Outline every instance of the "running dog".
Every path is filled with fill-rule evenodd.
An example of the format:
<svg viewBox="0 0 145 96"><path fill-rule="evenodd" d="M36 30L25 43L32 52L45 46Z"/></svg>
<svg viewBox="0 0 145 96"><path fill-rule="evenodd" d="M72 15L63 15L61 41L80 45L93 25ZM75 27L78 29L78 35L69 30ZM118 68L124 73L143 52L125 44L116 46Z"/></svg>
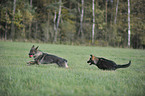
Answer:
<svg viewBox="0 0 145 96"><path fill-rule="evenodd" d="M37 65L41 64L45 64L56 63L59 67L63 67L68 68L67 61L67 60L57 56L45 53L41 52L43 51L38 50L38 45L35 49L34 44L30 50L29 55L30 59L32 56L34 59L34 61L30 61L26 64L31 65L37 64Z"/></svg>
<svg viewBox="0 0 145 96"><path fill-rule="evenodd" d="M92 64L97 66L99 69L106 70L115 70L119 68L125 68L130 66L131 62L130 60L128 64L120 65L118 65L114 62L110 60L108 60L104 58L99 58L92 55L89 56L91 56L89 60L89 61L86 62L89 63L91 66Z"/></svg>

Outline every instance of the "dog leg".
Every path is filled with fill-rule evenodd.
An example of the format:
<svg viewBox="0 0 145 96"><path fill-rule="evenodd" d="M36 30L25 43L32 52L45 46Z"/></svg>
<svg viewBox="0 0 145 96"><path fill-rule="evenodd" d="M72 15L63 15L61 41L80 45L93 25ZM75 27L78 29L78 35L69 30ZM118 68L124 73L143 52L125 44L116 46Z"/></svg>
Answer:
<svg viewBox="0 0 145 96"><path fill-rule="evenodd" d="M36 64L39 65L41 64L38 59L37 61L36 59Z"/></svg>
<svg viewBox="0 0 145 96"><path fill-rule="evenodd" d="M31 61L27 62L28 67L30 65L34 65L35 63L35 61Z"/></svg>
<svg viewBox="0 0 145 96"><path fill-rule="evenodd" d="M59 62L56 64L60 67L68 68L67 62Z"/></svg>
<svg viewBox="0 0 145 96"><path fill-rule="evenodd" d="M68 68L67 62L65 62L65 68Z"/></svg>

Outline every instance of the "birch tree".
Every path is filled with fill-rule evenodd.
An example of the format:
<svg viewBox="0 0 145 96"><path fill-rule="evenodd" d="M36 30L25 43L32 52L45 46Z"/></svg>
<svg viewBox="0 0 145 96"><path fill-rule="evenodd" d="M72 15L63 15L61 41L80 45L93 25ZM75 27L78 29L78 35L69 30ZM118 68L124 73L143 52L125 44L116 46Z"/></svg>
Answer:
<svg viewBox="0 0 145 96"><path fill-rule="evenodd" d="M54 42L57 42L57 37L59 24L61 16L61 14L62 4L61 6L62 2L63 1L59 0L59 9L57 21L55 33L54 38Z"/></svg>
<svg viewBox="0 0 145 96"><path fill-rule="evenodd" d="M107 23L107 4L108 0L106 0L106 25Z"/></svg>
<svg viewBox="0 0 145 96"><path fill-rule="evenodd" d="M130 27L130 0L128 0L128 47L130 47L130 34L131 36Z"/></svg>
<svg viewBox="0 0 145 96"><path fill-rule="evenodd" d="M92 30L92 44L94 44L94 36L95 24L95 17L94 4L94 0L92 0L92 9L93 17Z"/></svg>
<svg viewBox="0 0 145 96"><path fill-rule="evenodd" d="M56 26L56 11L55 9L53 21L54 25L54 32L56 32L57 31ZM55 41L55 40L54 39L54 41Z"/></svg>
<svg viewBox="0 0 145 96"><path fill-rule="evenodd" d="M117 0L116 9L116 11L114 23L116 24L117 20L118 8L119 0Z"/></svg>
<svg viewBox="0 0 145 96"><path fill-rule="evenodd" d="M82 35L83 38L83 23L84 11L84 0L82 0L82 9L81 16L80 20L81 18L80 22L81 20L80 25L80 31Z"/></svg>
<svg viewBox="0 0 145 96"><path fill-rule="evenodd" d="M30 20L29 25L29 40L31 37L31 28L32 24ZM30 8L32 11L32 0L30 0Z"/></svg>
<svg viewBox="0 0 145 96"><path fill-rule="evenodd" d="M5 16L6 20L5 31L5 40L7 40L7 29L8 31L7 20L8 16L7 12L7 8L6 7L6 12Z"/></svg>
<svg viewBox="0 0 145 96"><path fill-rule="evenodd" d="M83 23L84 11L84 0L81 0L81 9L82 7L81 11L80 22L80 28L78 34L79 36L81 33L81 37L83 37Z"/></svg>

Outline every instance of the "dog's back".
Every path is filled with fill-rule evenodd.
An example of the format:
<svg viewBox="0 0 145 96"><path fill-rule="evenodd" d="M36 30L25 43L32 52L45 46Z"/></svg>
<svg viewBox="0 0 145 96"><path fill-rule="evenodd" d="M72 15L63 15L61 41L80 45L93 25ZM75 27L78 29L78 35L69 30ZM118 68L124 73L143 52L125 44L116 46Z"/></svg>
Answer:
<svg viewBox="0 0 145 96"><path fill-rule="evenodd" d="M117 67L116 63L110 60L108 60L104 58L99 58L99 60L97 64L95 64L99 67L98 68L105 70L115 70Z"/></svg>
<svg viewBox="0 0 145 96"><path fill-rule="evenodd" d="M67 68L68 67L67 62L67 60L57 56L45 53L44 53L38 57L39 62L42 64L48 64L55 63L60 67L66 67Z"/></svg>

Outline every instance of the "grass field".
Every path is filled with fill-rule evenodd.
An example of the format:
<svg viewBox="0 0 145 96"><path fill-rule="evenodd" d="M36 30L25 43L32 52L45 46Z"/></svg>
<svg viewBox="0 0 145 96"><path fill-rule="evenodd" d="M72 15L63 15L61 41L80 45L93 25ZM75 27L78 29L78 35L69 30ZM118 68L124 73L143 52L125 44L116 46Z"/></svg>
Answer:
<svg viewBox="0 0 145 96"><path fill-rule="evenodd" d="M145 94L145 50L125 49L120 48L102 47L76 46L65 45L45 44L33 43L11 42L6 42L0 41L0 96L144 96ZM37 46L38 45L40 49L44 52L50 53L64 58L68 60L69 69L59 68L56 64L46 65L40 65L26 66L26 62L34 59L29 58L28 55L30 49L33 44ZM90 54L94 54L95 56L102 57L112 60L119 64L126 64L130 59L132 62L131 67L119 69L115 71L104 71L99 69L95 66L91 66L86 63L90 56Z"/></svg>

